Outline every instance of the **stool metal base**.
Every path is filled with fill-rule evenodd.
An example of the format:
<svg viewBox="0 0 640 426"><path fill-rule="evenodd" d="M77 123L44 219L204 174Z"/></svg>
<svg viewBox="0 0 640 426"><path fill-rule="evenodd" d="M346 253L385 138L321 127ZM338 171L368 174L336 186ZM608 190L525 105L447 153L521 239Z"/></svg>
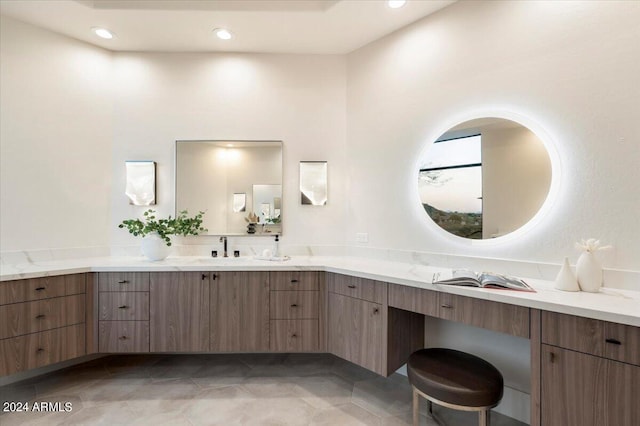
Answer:
<svg viewBox="0 0 640 426"><path fill-rule="evenodd" d="M413 392L413 426L419 426L419 398L420 396L426 399L428 404L428 410L429 414L436 422L439 426L445 426L443 422L436 416L432 409L432 403L448 408L463 411L477 411L479 418L479 426L489 426L490 422L490 410L499 404L481 407L472 407L453 404L438 400L437 399L427 395L419 390L414 386L412 386Z"/></svg>

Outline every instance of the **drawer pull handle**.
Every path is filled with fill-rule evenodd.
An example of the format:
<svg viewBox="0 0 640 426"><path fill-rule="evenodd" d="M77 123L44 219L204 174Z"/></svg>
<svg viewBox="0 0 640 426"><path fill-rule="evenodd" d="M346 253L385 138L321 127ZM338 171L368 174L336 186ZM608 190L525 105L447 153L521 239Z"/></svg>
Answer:
<svg viewBox="0 0 640 426"><path fill-rule="evenodd" d="M291 338L292 337L293 338L297 338L297 335L296 334L292 334Z"/></svg>
<svg viewBox="0 0 640 426"><path fill-rule="evenodd" d="M39 287L35 288L35 291L41 291L46 290L46 287Z"/></svg>
<svg viewBox="0 0 640 426"><path fill-rule="evenodd" d="M44 352L44 349L42 348L38 348L36 351L36 353L40 353Z"/></svg>
<svg viewBox="0 0 640 426"><path fill-rule="evenodd" d="M118 283L121 284L126 284L130 282L127 280L119 280Z"/></svg>
<svg viewBox="0 0 640 426"><path fill-rule="evenodd" d="M299 281L297 279L293 279L292 278L291 283L296 283Z"/></svg>
<svg viewBox="0 0 640 426"><path fill-rule="evenodd" d="M379 309L378 308L374 308L373 313L375 314L379 313Z"/></svg>
<svg viewBox="0 0 640 426"><path fill-rule="evenodd" d="M35 317L37 319L44 319L45 317L45 315L44 314L40 314Z"/></svg>
<svg viewBox="0 0 640 426"><path fill-rule="evenodd" d="M555 359L555 354L554 352L550 352L549 355L549 359L551 363L554 363Z"/></svg>
<svg viewBox="0 0 640 426"><path fill-rule="evenodd" d="M202 280L206 280L208 277L208 275L206 274L202 274L201 276Z"/></svg>
<svg viewBox="0 0 640 426"><path fill-rule="evenodd" d="M619 340L610 338L607 338L605 341L608 343L617 345L621 345L622 344Z"/></svg>
<svg viewBox="0 0 640 426"><path fill-rule="evenodd" d="M126 305L121 305L123 306L119 306L119 309L126 309L130 307Z"/></svg>
<svg viewBox="0 0 640 426"><path fill-rule="evenodd" d="M119 339L122 340L126 340L127 338L127 336L120 336Z"/></svg>
<svg viewBox="0 0 640 426"><path fill-rule="evenodd" d="M453 306L449 304L442 304L441 306L442 308L451 309L453 308Z"/></svg>
<svg viewBox="0 0 640 426"><path fill-rule="evenodd" d="M355 285L349 285L346 287L353 289L357 288L356 287Z"/></svg>
<svg viewBox="0 0 640 426"><path fill-rule="evenodd" d="M295 304L291 304L291 307L294 308L298 307L298 305L294 303Z"/></svg>

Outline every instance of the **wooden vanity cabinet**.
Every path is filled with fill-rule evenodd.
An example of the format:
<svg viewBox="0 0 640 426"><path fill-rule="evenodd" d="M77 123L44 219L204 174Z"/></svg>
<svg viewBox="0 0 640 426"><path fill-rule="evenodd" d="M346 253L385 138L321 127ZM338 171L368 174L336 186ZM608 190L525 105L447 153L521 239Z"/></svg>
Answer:
<svg viewBox="0 0 640 426"><path fill-rule="evenodd" d="M583 426L637 426L640 422L640 405L637 400L640 393L640 367L604 358L543 344L541 354L541 425Z"/></svg>
<svg viewBox="0 0 640 426"><path fill-rule="evenodd" d="M637 400L640 393L640 328L598 320L544 311L541 315L540 388L540 416L542 425L591 426L635 426L640 424L640 405Z"/></svg>
<svg viewBox="0 0 640 426"><path fill-rule="evenodd" d="M197 352L208 351L210 346L210 272L161 272L151 273L150 280L150 352Z"/></svg>
<svg viewBox="0 0 640 426"><path fill-rule="evenodd" d="M257 272L236 271L232 272L221 272L211 273L210 310L210 351L215 352L266 352L270 351L269 278L269 272Z"/></svg>
<svg viewBox="0 0 640 426"><path fill-rule="evenodd" d="M86 353L85 336L85 294L87 274L72 274L66 275L0 282L0 376L12 374L82 356Z"/></svg>
<svg viewBox="0 0 640 426"><path fill-rule="evenodd" d="M323 328L325 292L320 290L323 286L318 272L308 271L279 271L269 273L270 297L270 350L274 352L316 352L321 351L321 332Z"/></svg>
<svg viewBox="0 0 640 426"><path fill-rule="evenodd" d="M354 277L330 273L327 275L328 297L328 352L382 375L387 375L386 356L386 283Z"/></svg>
<svg viewBox="0 0 640 426"><path fill-rule="evenodd" d="M97 283L97 315L98 325L97 352L104 353L140 353L149 352L150 332L149 328L150 308L150 272L104 272L98 274Z"/></svg>

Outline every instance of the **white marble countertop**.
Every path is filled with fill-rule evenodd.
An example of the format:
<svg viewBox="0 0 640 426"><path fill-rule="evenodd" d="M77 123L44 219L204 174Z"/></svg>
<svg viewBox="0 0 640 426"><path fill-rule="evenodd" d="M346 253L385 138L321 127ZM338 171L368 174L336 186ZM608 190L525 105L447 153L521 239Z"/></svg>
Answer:
<svg viewBox="0 0 640 426"><path fill-rule="evenodd" d="M170 257L163 261L152 262L140 257L102 257L7 265L0 265L0 281L87 272L132 271L223 271L246 270L262 271L299 270L327 271L466 296L591 318L631 325L640 326L640 292L625 290L603 288L599 293L565 292L553 289L553 282L535 279L525 279L537 292L533 293L505 290L483 289L432 284L433 274L440 273L443 278L452 273L450 269L408 263L384 261L354 257L294 256L289 260L280 262L257 260L251 257L229 258L186 257Z"/></svg>

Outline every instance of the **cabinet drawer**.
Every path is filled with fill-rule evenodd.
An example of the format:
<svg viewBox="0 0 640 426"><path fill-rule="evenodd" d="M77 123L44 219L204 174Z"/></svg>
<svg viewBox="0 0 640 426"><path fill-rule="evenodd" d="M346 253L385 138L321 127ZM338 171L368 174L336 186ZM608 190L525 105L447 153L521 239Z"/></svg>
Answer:
<svg viewBox="0 0 640 426"><path fill-rule="evenodd" d="M319 272L291 271L279 271L277 272L270 272L270 290L284 290L315 291L319 290Z"/></svg>
<svg viewBox="0 0 640 426"><path fill-rule="evenodd" d="M7 375L40 367L85 355L85 328L84 323L72 326L60 328L3 340L0 341L0 376Z"/></svg>
<svg viewBox="0 0 640 426"><path fill-rule="evenodd" d="M70 275L66 275L0 282L0 305L57 297L68 295L79 294L85 293L85 286L86 274L74 274Z"/></svg>
<svg viewBox="0 0 640 426"><path fill-rule="evenodd" d="M22 335L85 322L85 295L80 295L69 296L0 306L0 339L14 337Z"/></svg>
<svg viewBox="0 0 640 426"><path fill-rule="evenodd" d="M503 303L483 300L444 293L439 293L439 318L445 319L491 330L521 337L529 338L529 333L530 315L529 308Z"/></svg>
<svg viewBox="0 0 640 426"><path fill-rule="evenodd" d="M270 320L270 347L271 351L280 352L313 352L319 350L319 327L318 320Z"/></svg>
<svg viewBox="0 0 640 426"><path fill-rule="evenodd" d="M99 320L117 320L121 321L128 320L149 320L149 292L106 292L104 293L99 293Z"/></svg>
<svg viewBox="0 0 640 426"><path fill-rule="evenodd" d="M317 319L319 312L318 305L319 295L319 291L272 291L270 294L270 319Z"/></svg>
<svg viewBox="0 0 640 426"><path fill-rule="evenodd" d="M149 321L99 321L99 352L149 352Z"/></svg>
<svg viewBox="0 0 640 426"><path fill-rule="evenodd" d="M146 272L115 272L111 273L99 273L98 279L100 292L132 292L149 291L150 274Z"/></svg>
<svg viewBox="0 0 640 426"><path fill-rule="evenodd" d="M569 315L542 311L542 342L548 344L633 364L640 365L640 328L636 327Z"/></svg>
<svg viewBox="0 0 640 426"><path fill-rule="evenodd" d="M388 304L389 306L430 316L437 316L439 307L438 302L438 293L436 292L408 286L389 284Z"/></svg>
<svg viewBox="0 0 640 426"><path fill-rule="evenodd" d="M331 292L377 303L383 303L383 295L386 290L386 283L362 278L343 275L339 274L329 273L327 278L329 292Z"/></svg>

